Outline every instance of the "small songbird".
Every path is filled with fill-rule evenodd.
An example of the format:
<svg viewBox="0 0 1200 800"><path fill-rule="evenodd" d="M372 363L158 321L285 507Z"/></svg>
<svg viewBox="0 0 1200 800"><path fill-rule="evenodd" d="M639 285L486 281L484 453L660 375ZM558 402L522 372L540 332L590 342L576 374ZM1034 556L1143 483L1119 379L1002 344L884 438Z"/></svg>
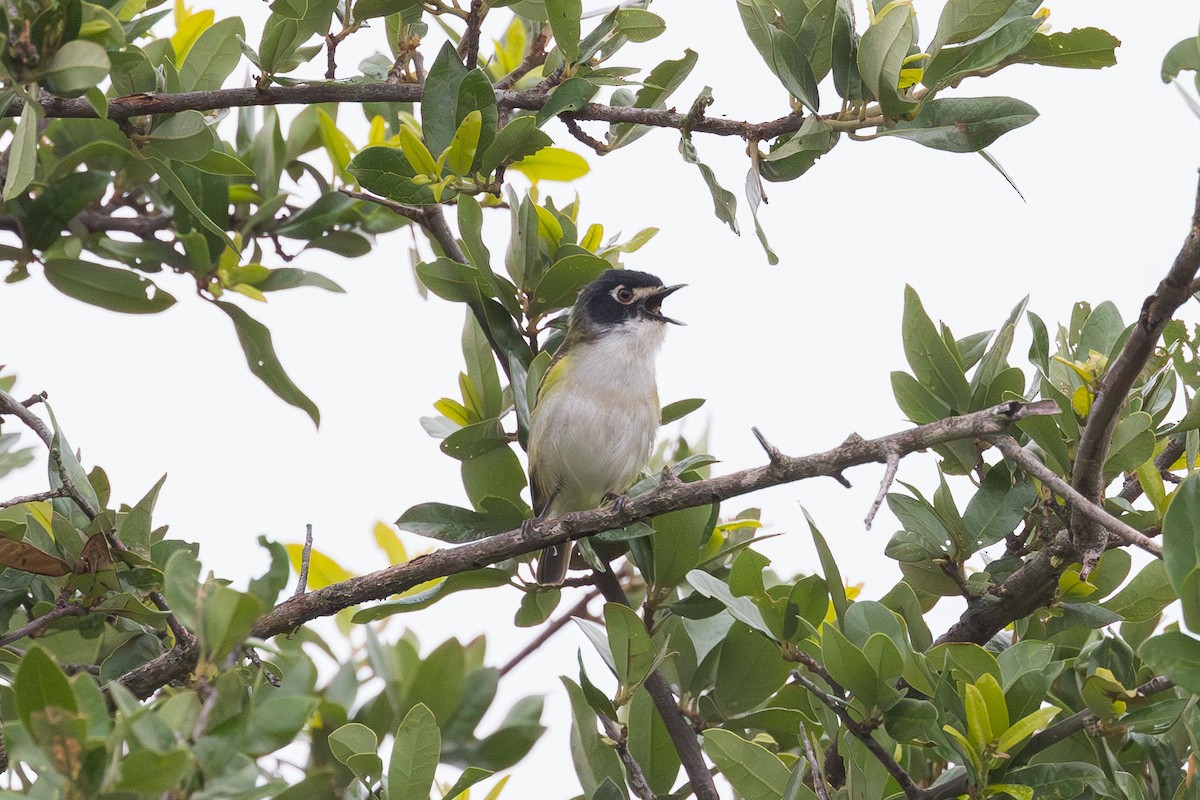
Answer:
<svg viewBox="0 0 1200 800"><path fill-rule="evenodd" d="M630 487L647 464L660 419L655 370L655 358L664 340L666 323L682 324L661 314L662 300L683 286L664 286L660 278L642 271L609 270L582 289L570 314L566 335L541 383L530 426L528 446L533 507L538 519L591 509ZM537 581L553 586L564 582L571 560L571 542L545 548L538 559Z"/></svg>

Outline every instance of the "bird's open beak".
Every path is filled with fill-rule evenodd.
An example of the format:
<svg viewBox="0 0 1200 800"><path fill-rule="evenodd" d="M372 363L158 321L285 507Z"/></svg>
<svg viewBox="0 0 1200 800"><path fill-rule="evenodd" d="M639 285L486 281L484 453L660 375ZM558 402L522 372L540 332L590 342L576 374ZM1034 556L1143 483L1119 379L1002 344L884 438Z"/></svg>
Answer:
<svg viewBox="0 0 1200 800"><path fill-rule="evenodd" d="M684 325L684 323L661 314L661 304L663 299L680 289L685 287L687 284L679 284L673 286L663 287L648 295L644 301L643 307L647 315L651 318L660 321L677 325Z"/></svg>

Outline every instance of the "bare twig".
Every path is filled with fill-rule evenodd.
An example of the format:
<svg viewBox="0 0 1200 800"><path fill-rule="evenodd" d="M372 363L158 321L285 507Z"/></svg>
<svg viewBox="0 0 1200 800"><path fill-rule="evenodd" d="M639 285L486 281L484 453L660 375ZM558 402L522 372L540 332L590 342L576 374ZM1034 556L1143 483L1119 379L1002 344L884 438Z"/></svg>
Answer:
<svg viewBox="0 0 1200 800"><path fill-rule="evenodd" d="M546 46L552 33L548 24L543 24L538 33L530 44L529 48L522 62L512 71L494 83L494 88L500 92L509 89L532 70L544 64L546 57Z"/></svg>
<svg viewBox="0 0 1200 800"><path fill-rule="evenodd" d="M602 715L597 715L605 731L606 736L615 743L617 753L625 767L626 773L630 787L640 800L655 800L655 795L649 785L641 766L629 751L627 746L628 732L611 720Z"/></svg>
<svg viewBox="0 0 1200 800"><path fill-rule="evenodd" d="M690 781L692 790L698 800L719 800L719 796L700 747L696 732L684 716L670 686L659 669L655 669L646 678L643 685L653 701ZM596 574L597 585L607 601L630 606L629 602L621 585L610 566L605 572Z"/></svg>
<svg viewBox="0 0 1200 800"><path fill-rule="evenodd" d="M84 616L89 612L85 607L68 602L68 596L61 596L55 607L45 614L16 629L11 630L0 637L0 648L44 629L57 619L67 616Z"/></svg>
<svg viewBox="0 0 1200 800"><path fill-rule="evenodd" d="M886 469L876 496L864 521L866 529L870 530L874 519L886 498L888 491L896 477L900 460L899 454L889 452L886 462Z"/></svg>
<svg viewBox="0 0 1200 800"><path fill-rule="evenodd" d="M1109 513L1085 497L1052 470L1023 448L1013 437L1006 435L995 435L988 438L1003 454L1029 474L1041 481L1070 503L1073 517L1077 514L1124 544L1136 546L1161 559L1162 550L1159 544Z"/></svg>
<svg viewBox="0 0 1200 800"><path fill-rule="evenodd" d="M0 508L5 508L26 503L42 502L43 501L66 497L68 493L63 489L59 489L23 496L18 496L6 501L0 503Z"/></svg>
<svg viewBox="0 0 1200 800"><path fill-rule="evenodd" d="M573 606L556 619L542 626L537 636L501 667L499 669L499 677L503 677L510 672L527 658L538 650L552 637L575 618L587 614L587 605L601 593L597 588L587 593Z"/></svg>
<svg viewBox="0 0 1200 800"><path fill-rule="evenodd" d="M907 800L925 800L926 792L915 784L912 778L895 760L892 756L873 736L871 726L854 719L847 709L845 702L826 693L804 675L797 671L792 674L793 679L806 689L837 716L846 730L856 737L885 769L898 783Z"/></svg>
<svg viewBox="0 0 1200 800"><path fill-rule="evenodd" d="M1081 436L1072 470L1071 486L1093 503L1099 503L1104 487L1103 472L1112 436L1129 392L1156 347L1164 328L1178 308L1192 296L1190 286L1200 268L1200 189L1198 189L1189 230L1184 243L1172 266L1153 294L1146 298L1139 316L1119 354L1105 372ZM1102 553L1106 542L1105 529L1082 508L1072 510L1071 533L1082 563L1081 576L1086 577Z"/></svg>
<svg viewBox="0 0 1200 800"><path fill-rule="evenodd" d="M805 754L810 764L814 791L819 800L829 800L827 788L816 756L805 725L802 719L800 725L801 737L804 743Z"/></svg>
<svg viewBox="0 0 1200 800"><path fill-rule="evenodd" d="M48 399L48 394L46 391L42 391L33 395L24 401L22 401L22 405L28 408L41 403Z"/></svg>
<svg viewBox="0 0 1200 800"><path fill-rule="evenodd" d="M596 139L585 132L579 125L572 114L568 113L561 113L559 117L573 137L593 150L599 155L605 155L612 150L609 145Z"/></svg>
<svg viewBox="0 0 1200 800"><path fill-rule="evenodd" d="M301 557L301 563L296 588L293 596L296 597L302 596L307 590L308 579L313 543L313 537L312 524L306 524L306 535Z"/></svg>
<svg viewBox="0 0 1200 800"><path fill-rule="evenodd" d="M425 217L424 211L422 207L403 204L381 197L345 188L340 188L339 192L353 198L382 205L398 214L418 223L422 223Z"/></svg>

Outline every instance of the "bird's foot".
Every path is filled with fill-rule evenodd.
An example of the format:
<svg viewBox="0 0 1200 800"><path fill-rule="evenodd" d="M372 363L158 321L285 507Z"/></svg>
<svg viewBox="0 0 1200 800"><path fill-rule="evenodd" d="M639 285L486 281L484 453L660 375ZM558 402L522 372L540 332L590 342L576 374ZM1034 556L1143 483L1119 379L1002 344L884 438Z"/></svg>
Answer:
<svg viewBox="0 0 1200 800"><path fill-rule="evenodd" d="M522 537L527 538L533 535L534 531L534 527L540 520L536 517L523 519L520 524L520 530Z"/></svg>
<svg viewBox="0 0 1200 800"><path fill-rule="evenodd" d="M611 502L611 511L618 513L624 513L627 509L631 499L628 495L610 492L605 494L605 499Z"/></svg>

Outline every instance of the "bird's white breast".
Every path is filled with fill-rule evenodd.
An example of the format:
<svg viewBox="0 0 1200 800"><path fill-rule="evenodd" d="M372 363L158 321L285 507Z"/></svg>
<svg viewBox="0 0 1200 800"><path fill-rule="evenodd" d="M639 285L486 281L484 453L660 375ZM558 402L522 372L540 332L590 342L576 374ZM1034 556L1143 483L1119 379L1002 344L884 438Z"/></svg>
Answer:
<svg viewBox="0 0 1200 800"><path fill-rule="evenodd" d="M568 372L541 398L535 411L530 434L530 452L540 490L554 496L552 511L558 513L595 507L601 503L606 493L622 492L634 481L647 462L659 421L659 412L654 361L665 336L665 324L652 320L632 320L594 340L574 346L564 366Z"/></svg>

